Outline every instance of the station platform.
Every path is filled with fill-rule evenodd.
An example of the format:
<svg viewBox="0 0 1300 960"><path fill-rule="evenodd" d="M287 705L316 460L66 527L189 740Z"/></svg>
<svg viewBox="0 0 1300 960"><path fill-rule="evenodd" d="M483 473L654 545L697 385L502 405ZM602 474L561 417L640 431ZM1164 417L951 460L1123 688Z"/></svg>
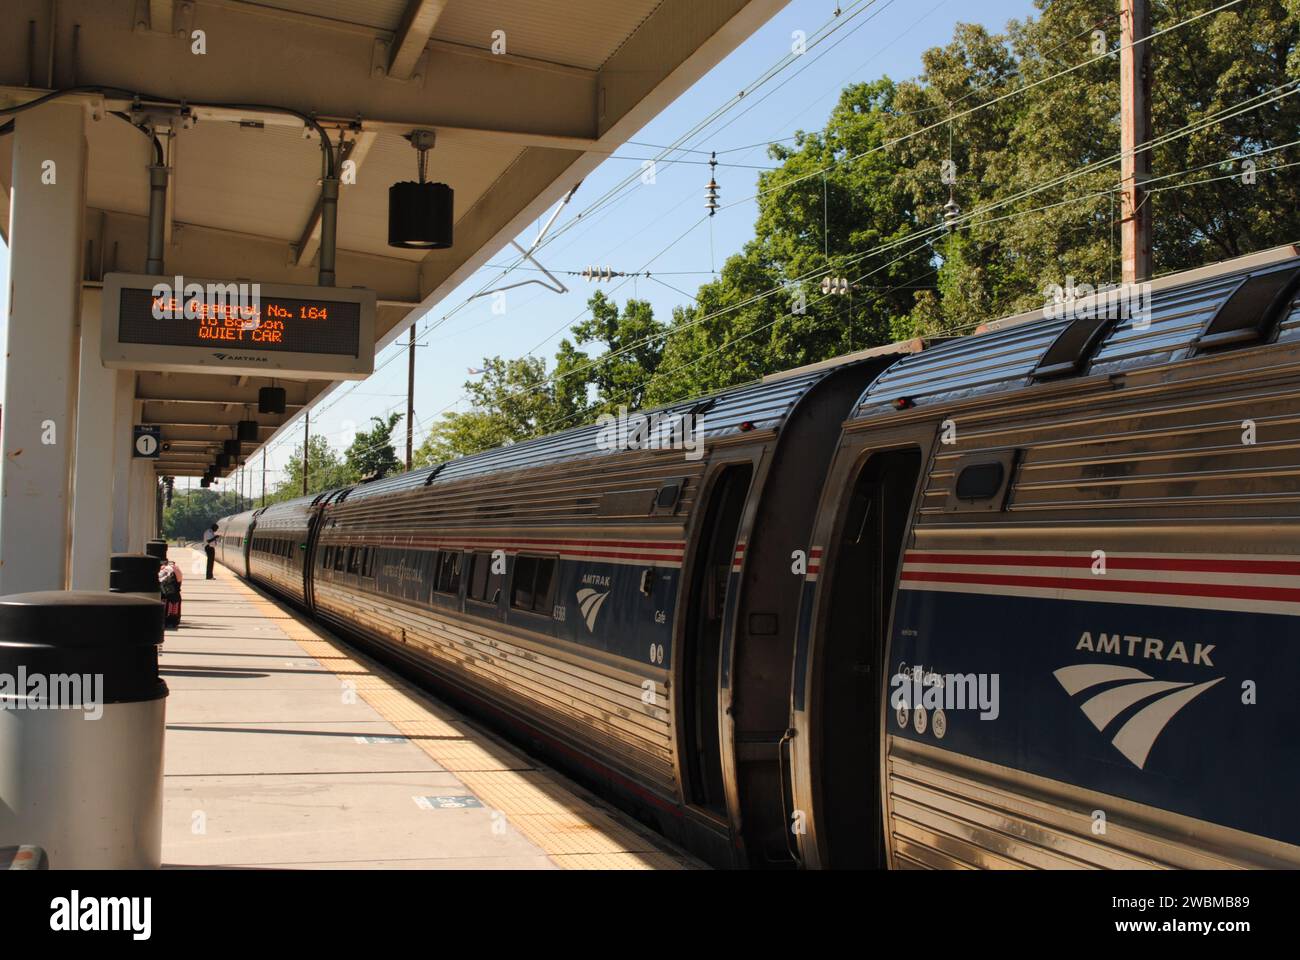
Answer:
<svg viewBox="0 0 1300 960"><path fill-rule="evenodd" d="M347 645L306 617L217 566L214 581L204 580L202 551L173 547L169 556L181 565L184 581L181 627L166 634L159 668L170 689L166 715L163 864L172 868L696 869L703 865L572 783L469 721L447 705Z"/></svg>

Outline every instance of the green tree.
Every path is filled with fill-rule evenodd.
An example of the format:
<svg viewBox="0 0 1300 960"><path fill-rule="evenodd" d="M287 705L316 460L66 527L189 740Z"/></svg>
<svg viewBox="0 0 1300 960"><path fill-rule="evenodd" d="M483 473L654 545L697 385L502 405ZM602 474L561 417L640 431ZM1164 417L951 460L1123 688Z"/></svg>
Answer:
<svg viewBox="0 0 1300 960"><path fill-rule="evenodd" d="M485 358L482 377L464 384L471 401L471 410L462 413L450 412L431 428L427 437L413 457L417 465L431 464L522 440L571 425L578 410L572 407L566 408L557 403L555 387L547 376L545 360L532 357L506 360L499 357Z"/></svg>
<svg viewBox="0 0 1300 960"><path fill-rule="evenodd" d="M402 469L402 463L397 457L392 442L392 432L396 424L403 418L403 414L394 412L384 417L371 417L372 426L370 430L358 432L345 453L345 466L349 475L357 480L371 476L382 476L398 472Z"/></svg>
<svg viewBox="0 0 1300 960"><path fill-rule="evenodd" d="M622 310L601 291L596 291L588 301L588 317L572 327L574 342L563 340L556 356L556 403L591 418L602 412L614 412L620 404L636 410L643 405L646 380L656 371L663 354L665 325L656 321L649 301L628 299ZM593 357L576 348L596 343L604 349Z"/></svg>
<svg viewBox="0 0 1300 960"><path fill-rule="evenodd" d="M310 437L309 445L307 493L312 494L354 483L358 478L340 458L324 435L315 435ZM298 444L285 466L285 477L267 496L267 503L287 501L303 495L303 444Z"/></svg>
<svg viewBox="0 0 1300 960"><path fill-rule="evenodd" d="M223 517L249 510L252 502L240 498L235 491L218 491L202 488L175 491L171 505L164 508L163 517L163 536L169 540L201 540L203 531Z"/></svg>
<svg viewBox="0 0 1300 960"><path fill-rule="evenodd" d="M910 196L897 188L898 160L885 146L894 118L895 84L886 79L851 86L844 90L823 131L797 134L794 146L773 145L769 152L782 166L760 175L756 237L725 263L719 278L701 286L694 305L675 310L671 335L656 377L646 392L650 403L665 403L892 340L892 319L912 307L915 286L932 272L933 252L923 242L875 253L877 247L897 242L919 224ZM841 276L855 285L849 294L823 293L821 279Z"/></svg>
<svg viewBox="0 0 1300 960"><path fill-rule="evenodd" d="M599 293L591 299L591 313L559 347L553 383L539 361L502 361L476 386L474 408L437 426L426 447L438 458L465 453L565 426L625 401L631 406L667 404L859 349L910 337L968 333L986 321L1041 306L1050 284L1111 282L1120 279L1118 19L1114 0L1036 0L1039 15L1010 23L1002 33L958 23L949 42L923 54L921 76L898 83L886 78L845 87L821 130L796 134L793 144L769 148L778 167L759 175L755 235L667 324L669 336L603 359L665 328L635 300L621 310ZM1151 148L1153 256L1157 275L1297 240L1300 235L1300 177L1279 168L1300 154L1291 144L1300 128L1300 96L1288 96L1230 117L1233 108L1270 93L1287 93L1300 73L1300 0L1259 0L1184 23L1207 9L1202 0L1152 0L1152 31L1182 25L1152 39L1152 129L1156 138L1199 127ZM823 294L822 277L841 277L854 283L849 294ZM593 357L580 348L591 343L605 348Z"/></svg>

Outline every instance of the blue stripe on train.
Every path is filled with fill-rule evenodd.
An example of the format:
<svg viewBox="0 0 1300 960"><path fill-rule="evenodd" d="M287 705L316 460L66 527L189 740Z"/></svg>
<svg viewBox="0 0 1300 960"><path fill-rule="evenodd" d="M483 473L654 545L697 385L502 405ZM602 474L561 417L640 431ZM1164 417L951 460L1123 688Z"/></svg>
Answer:
<svg viewBox="0 0 1300 960"><path fill-rule="evenodd" d="M886 720L890 733L998 764L1294 844L1300 842L1300 819L1293 813L1300 782L1300 619L1286 616L1136 605L906 590L899 593L887 674L891 679L901 668L940 675L985 674L985 693L992 693L992 676L997 676L997 718L981 719L979 709L947 709L945 736L938 740L930 711L922 734L915 730L914 715L902 729L892 697ZM1077 689L1071 696L1056 671L1091 664L1112 669L1072 671L1059 675Z"/></svg>

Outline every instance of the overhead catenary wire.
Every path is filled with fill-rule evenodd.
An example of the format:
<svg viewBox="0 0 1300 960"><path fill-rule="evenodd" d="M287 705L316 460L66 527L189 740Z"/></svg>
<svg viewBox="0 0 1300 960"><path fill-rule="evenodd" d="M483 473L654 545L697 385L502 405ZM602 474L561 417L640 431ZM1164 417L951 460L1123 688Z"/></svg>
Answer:
<svg viewBox="0 0 1300 960"><path fill-rule="evenodd" d="M566 377L573 376L597 364L607 362L657 339L673 335L698 324L751 304L789 288L783 284L712 313L693 319L604 355L563 374L554 375L522 392L545 388ZM1072 172L1054 178L1009 197L994 201L961 215L955 222L956 226L967 224L982 214L1001 208L1115 163L1122 154L1118 153ZM1294 81L1278 86L1249 99L1261 101L1252 105L1232 105L1208 117L1157 138L1150 145L1156 145L1190 135L1213 124L1294 94L1296 90L1286 93L1279 92L1295 85ZM928 239L949 229L947 224L939 224L852 256L832 267L820 268L787 283L792 284L827 275L830 271L895 248L914 238ZM1116 186L994 218L981 219L981 224L990 224L1108 195L1120 187ZM1140 144L1134 149L1148 149L1147 144ZM437 413L446 412L454 403Z"/></svg>
<svg viewBox="0 0 1300 960"><path fill-rule="evenodd" d="M1019 194L1009 197L997 202L996 206L1004 206L1007 204L1016 202L1027 197L1051 188L1076 177L1088 174L1106 166L1113 162L1119 156L1117 155L1084 167L1071 173L1039 185L1027 191L1023 191ZM1181 130L1145 144L1138 145L1137 149L1149 149L1155 146L1168 141L1180 135L1187 135L1190 129L1193 133L1195 129L1201 129L1211 123L1221 121L1237 115L1249 109L1254 109L1289 95L1289 93L1285 93L1270 100L1264 100L1253 105L1248 105L1243 107L1235 113L1227 113L1223 111L1202 120L1199 126L1195 125L1189 125ZM962 116L966 116L976 111L993 105L1034 86L1039 85L1057 77L1062 76L1081 68L1088 64L1114 54L1109 52L1089 60L1058 72L1049 76L1035 81L1027 87L1022 87L1008 93L994 100L981 104L950 119L955 119ZM1181 26L1235 5L1241 0L1232 0L1232 2L1226 3L1220 6L1187 19L1169 27L1150 35L1139 42L1144 42L1166 33ZM573 375L582 370L588 368L596 363L606 362L614 358L619 353L613 353L599 358L595 358L589 363L584 365L577 370L569 372L567 375ZM950 121L948 119L936 124L926 127L907 135L909 137L919 135L927 130L941 125ZM863 154L853 156L836 162L841 163L851 162L856 159L860 159ZM968 221L980 211L972 211L963 218L963 222ZM548 380L531 389L537 389L547 385L552 381L549 377ZM875 149L881 149L900 141L896 139ZM793 182L785 182L778 188L785 188L793 185ZM879 251L869 251L859 256L867 256ZM1273 90L1276 91L1280 90L1288 86L1284 84ZM556 235L548 239L548 242L555 239L561 231L557 231ZM430 324L426 331L426 336L431 328L437 324ZM693 322L702 322L709 317L703 317ZM822 172L819 170L806 175L807 176ZM1073 199L1063 202L1078 202L1077 199ZM668 335L677 331L678 328L674 328ZM734 309L744 305L744 304L735 305ZM828 164L827 168L837 165L835 164ZM763 295L770 295L773 291L769 291ZM1101 194L1095 194L1100 195L1106 193L1102 190ZM1267 94L1274 91L1266 91ZM447 314L443 319L451 315ZM1251 102L1246 101L1247 105ZM456 403L461 402L457 399Z"/></svg>
<svg viewBox="0 0 1300 960"><path fill-rule="evenodd" d="M758 78L718 108L679 139L679 143L689 138L699 130L734 106L749 92L761 86L791 63L795 54L788 54L767 70ZM861 8L843 16L831 17L809 44L813 46L879 0L860 0L855 6ZM501 274L488 281L478 291L433 323L426 324L425 335L465 307L469 301L524 262L525 257L519 257L511 266L502 270ZM600 199L577 215L570 225L559 229L538 246L538 250L549 245L552 240L600 203ZM330 402L318 411L318 415L327 411L352 393L349 388L331 398ZM388 365L399 354L393 354L372 371L372 376ZM633 175L611 189L618 189L622 185L639 181L639 176ZM652 162L664 162L664 158L652 158ZM664 153L670 153L677 149L673 146ZM286 441L282 439L274 447L278 447Z"/></svg>

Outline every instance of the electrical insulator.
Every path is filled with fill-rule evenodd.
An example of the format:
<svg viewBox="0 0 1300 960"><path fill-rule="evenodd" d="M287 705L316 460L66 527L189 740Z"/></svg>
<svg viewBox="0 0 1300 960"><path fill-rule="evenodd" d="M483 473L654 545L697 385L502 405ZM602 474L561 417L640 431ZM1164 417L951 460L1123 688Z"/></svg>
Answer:
<svg viewBox="0 0 1300 960"><path fill-rule="evenodd" d="M952 232L961 216L961 209L954 199L950 197L949 201L944 205L943 212L944 221L948 230Z"/></svg>
<svg viewBox="0 0 1300 960"><path fill-rule="evenodd" d="M851 287L849 280L845 277L833 277L827 276L822 278L821 287L823 294L828 294L843 295L848 293Z"/></svg>
<svg viewBox="0 0 1300 960"><path fill-rule="evenodd" d="M623 272L615 271L607 265L603 267L595 266L589 266L582 271L581 275L589 282L601 282L610 280L614 277L619 276L624 276Z"/></svg>
<svg viewBox="0 0 1300 960"><path fill-rule="evenodd" d="M710 168L710 180L706 190L706 208L712 217L718 208L719 210L719 186L716 181L716 153L711 153L711 158L709 162Z"/></svg>

